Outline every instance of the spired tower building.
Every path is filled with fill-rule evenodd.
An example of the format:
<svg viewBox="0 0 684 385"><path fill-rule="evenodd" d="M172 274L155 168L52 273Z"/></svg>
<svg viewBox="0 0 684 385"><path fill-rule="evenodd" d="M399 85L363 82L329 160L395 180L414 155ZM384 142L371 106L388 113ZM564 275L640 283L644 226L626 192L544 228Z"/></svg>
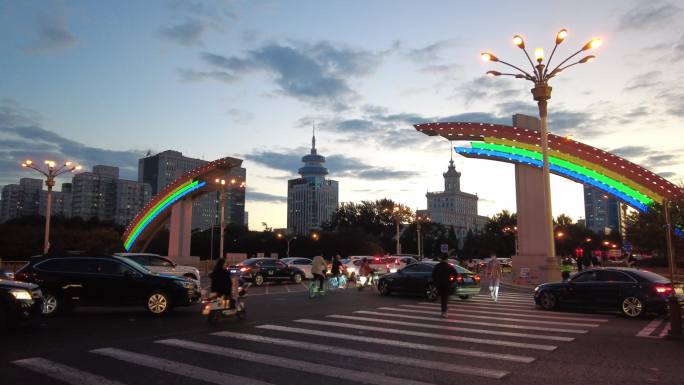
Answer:
<svg viewBox="0 0 684 385"><path fill-rule="evenodd" d="M427 202L427 210L418 210L417 214L423 216L428 216L432 222L439 223L448 227L453 226L456 235L459 239L461 245L467 234L471 230L474 232L481 230L490 218L478 215L477 203L479 199L477 195L467 193L460 190L460 179L461 173L456 170L452 158L449 163L448 170L443 174L444 180L444 191L436 192L429 192L426 194Z"/></svg>
<svg viewBox="0 0 684 385"><path fill-rule="evenodd" d="M311 150L309 154L302 157L303 167L299 168L298 172L301 176L300 178L288 180L287 223L288 233L295 235L307 234L311 231L320 229L323 223L329 220L337 208L338 204L338 182L334 180L328 180L324 177L329 173L323 165L325 157L318 154L315 145L315 131L313 132Z"/></svg>

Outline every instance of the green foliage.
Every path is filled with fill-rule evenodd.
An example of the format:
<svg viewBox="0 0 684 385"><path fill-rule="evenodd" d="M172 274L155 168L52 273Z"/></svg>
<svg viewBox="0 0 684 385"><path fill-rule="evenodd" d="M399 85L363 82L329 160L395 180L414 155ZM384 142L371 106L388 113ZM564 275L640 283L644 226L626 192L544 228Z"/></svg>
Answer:
<svg viewBox="0 0 684 385"><path fill-rule="evenodd" d="M645 213L639 212L631 212L626 219L626 229L627 239L631 241L637 251L658 256L666 256L666 240L665 219L662 205L655 203L649 206L649 210ZM670 219L672 226L680 226L684 225L684 197L671 202L669 206ZM675 256L684 254L684 239L676 236L672 236L674 252Z"/></svg>

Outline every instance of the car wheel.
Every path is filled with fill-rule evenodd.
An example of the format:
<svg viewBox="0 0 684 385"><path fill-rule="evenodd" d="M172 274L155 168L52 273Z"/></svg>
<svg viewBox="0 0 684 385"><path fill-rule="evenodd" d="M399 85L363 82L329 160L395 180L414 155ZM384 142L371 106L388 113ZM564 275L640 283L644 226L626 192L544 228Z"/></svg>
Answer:
<svg viewBox="0 0 684 385"><path fill-rule="evenodd" d="M184 278L186 278L194 280L198 280L198 278L193 274L188 273L188 274L183 275Z"/></svg>
<svg viewBox="0 0 684 385"><path fill-rule="evenodd" d="M302 275L298 273L295 273L292 279L294 283L298 284L302 282Z"/></svg>
<svg viewBox="0 0 684 385"><path fill-rule="evenodd" d="M466 300L470 298L470 295L459 295L459 298L463 300Z"/></svg>
<svg viewBox="0 0 684 385"><path fill-rule="evenodd" d="M160 316L166 314L171 309L171 305L170 300L168 296L165 292L159 291L155 291L150 294L146 302L146 309L152 314L156 316Z"/></svg>
<svg viewBox="0 0 684 385"><path fill-rule="evenodd" d="M431 283L429 283L426 290L427 299L431 301L435 301L439 298L439 294L435 285Z"/></svg>
<svg viewBox="0 0 684 385"><path fill-rule="evenodd" d="M264 278L262 274L256 274L253 279L255 286L262 286L264 282Z"/></svg>
<svg viewBox="0 0 684 385"><path fill-rule="evenodd" d="M644 313L644 307L643 303L640 299L636 297L630 296L623 299L621 309L623 314L629 317L634 318L638 317Z"/></svg>
<svg viewBox="0 0 684 385"><path fill-rule="evenodd" d="M378 290L381 295L385 296L389 296L391 293L390 284L386 281L382 281L378 283Z"/></svg>
<svg viewBox="0 0 684 385"><path fill-rule="evenodd" d="M43 301L42 314L46 316L50 316L56 314L61 308L62 301L54 294L47 291L44 295Z"/></svg>
<svg viewBox="0 0 684 385"><path fill-rule="evenodd" d="M548 310L554 310L557 306L558 305L556 297L554 294L548 291L545 291L540 294L540 304L543 309Z"/></svg>

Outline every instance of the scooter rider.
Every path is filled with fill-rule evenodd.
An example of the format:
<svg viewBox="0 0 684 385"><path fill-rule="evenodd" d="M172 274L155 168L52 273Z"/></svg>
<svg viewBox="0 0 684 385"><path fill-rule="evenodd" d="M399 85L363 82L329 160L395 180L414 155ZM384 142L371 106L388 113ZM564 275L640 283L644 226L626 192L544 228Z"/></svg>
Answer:
<svg viewBox="0 0 684 385"><path fill-rule="evenodd" d="M230 273L225 267L226 258L219 258L216 263L212 272L209 276L211 279L211 284L210 289L211 293L216 293L217 296L222 296L223 299L231 300L232 285Z"/></svg>
<svg viewBox="0 0 684 385"><path fill-rule="evenodd" d="M366 277L364 284L368 284L370 279L373 272L372 268L370 267L370 263L368 259L363 257L361 265L359 268L359 277Z"/></svg>

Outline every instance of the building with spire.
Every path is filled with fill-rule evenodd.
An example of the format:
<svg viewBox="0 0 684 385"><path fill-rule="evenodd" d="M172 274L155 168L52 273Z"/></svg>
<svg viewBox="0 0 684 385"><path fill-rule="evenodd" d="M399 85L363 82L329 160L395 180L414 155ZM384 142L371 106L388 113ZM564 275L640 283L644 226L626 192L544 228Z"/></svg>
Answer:
<svg viewBox="0 0 684 385"><path fill-rule="evenodd" d="M326 179L328 171L323 165L325 161L325 157L317 153L315 137L315 127L314 125L310 153L302 157L303 166L298 171L300 178L288 180L287 223L288 233L295 235L306 234L312 231L320 229L323 224L329 220L338 207L338 181Z"/></svg>
<svg viewBox="0 0 684 385"><path fill-rule="evenodd" d="M431 221L449 227L453 226L455 233L458 238L461 245L466 236L469 231L479 231L485 226L489 219L488 217L478 215L478 196L460 191L460 181L461 173L456 170L454 164L452 155L447 171L443 173L444 181L444 191L434 192L429 192L426 194L427 202L427 210L417 210L417 215L425 216L429 217Z"/></svg>

